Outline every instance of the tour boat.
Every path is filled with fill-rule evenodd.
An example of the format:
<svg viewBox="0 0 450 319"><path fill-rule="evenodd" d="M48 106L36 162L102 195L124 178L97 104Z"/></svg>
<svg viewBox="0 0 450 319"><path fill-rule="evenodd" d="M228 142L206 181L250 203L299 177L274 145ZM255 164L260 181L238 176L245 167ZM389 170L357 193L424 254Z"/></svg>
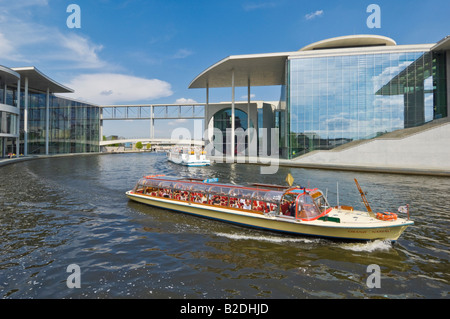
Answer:
<svg viewBox="0 0 450 319"><path fill-rule="evenodd" d="M200 150L197 150L193 148L188 149L186 148L178 147L170 150L167 154L168 160L174 163L183 165L188 166L208 166L211 164L209 159L206 158L206 152L204 149Z"/></svg>
<svg viewBox="0 0 450 319"><path fill-rule="evenodd" d="M132 200L149 205L243 226L293 235L322 237L335 239L364 241L379 240L385 240L396 241L407 227L414 224L409 218L400 218L394 213L381 213L375 214L370 211L357 211L348 206L331 207L323 193L317 188L309 189L296 186L290 186L259 184L251 184L244 186L223 183L219 183L217 179L204 180L191 178L183 178L160 175L149 175L140 179L132 190L126 192L127 197Z"/></svg>

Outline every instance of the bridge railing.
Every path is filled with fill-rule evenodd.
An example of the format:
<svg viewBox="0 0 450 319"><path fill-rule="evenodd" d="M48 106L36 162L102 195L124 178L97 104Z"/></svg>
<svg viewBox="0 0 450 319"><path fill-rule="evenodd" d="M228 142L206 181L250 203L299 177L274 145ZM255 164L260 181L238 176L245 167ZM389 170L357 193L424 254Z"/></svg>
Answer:
<svg viewBox="0 0 450 319"><path fill-rule="evenodd" d="M205 104L201 103L193 103L189 104L157 104L135 105L109 105L101 106L102 110L102 120L149 119L204 119L205 115Z"/></svg>
<svg viewBox="0 0 450 319"><path fill-rule="evenodd" d="M135 143L140 142L144 144L149 143L153 145L203 145L206 143L201 140L190 140L172 139L156 138L152 138L145 137L141 138L136 138L120 139L100 141L100 146L105 146L109 145L118 144Z"/></svg>

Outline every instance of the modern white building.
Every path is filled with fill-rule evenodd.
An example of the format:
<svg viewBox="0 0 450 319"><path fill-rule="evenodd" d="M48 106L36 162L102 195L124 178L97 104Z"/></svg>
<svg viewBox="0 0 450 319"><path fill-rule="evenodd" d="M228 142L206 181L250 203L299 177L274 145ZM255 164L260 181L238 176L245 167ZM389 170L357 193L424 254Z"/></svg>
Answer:
<svg viewBox="0 0 450 319"><path fill-rule="evenodd" d="M336 148L348 143L347 152L356 141L368 141L381 138L388 133L422 126L435 121L444 122L450 112L450 52L450 38L446 37L437 43L406 45L399 45L392 39L383 36L369 35L353 35L323 40L306 46L297 51L289 52L229 56L203 71L190 83L189 88L206 88L207 113L213 120L215 128L220 128L223 110L219 113L215 107L209 108L209 91L214 88L231 87L231 100L228 113L231 133L237 128L237 111L240 118L252 113L251 107L252 101L247 101L248 109L238 108L234 93L236 87L247 87L249 98L253 86L281 86L280 102L273 103L273 119L265 122L277 130L279 139L279 156L294 163L334 165L378 165L364 156L348 155L345 160L336 157ZM401 166L401 164L382 159L386 166ZM411 168L418 168L424 162L419 160ZM233 155L238 145L229 145ZM450 165L442 163L442 168L450 170ZM311 155L318 152L322 155L313 159ZM358 164L351 158L360 157ZM394 147L402 149L402 142ZM436 149L426 150L432 154ZM444 137L450 141L450 134ZM405 157L409 157L405 147Z"/></svg>

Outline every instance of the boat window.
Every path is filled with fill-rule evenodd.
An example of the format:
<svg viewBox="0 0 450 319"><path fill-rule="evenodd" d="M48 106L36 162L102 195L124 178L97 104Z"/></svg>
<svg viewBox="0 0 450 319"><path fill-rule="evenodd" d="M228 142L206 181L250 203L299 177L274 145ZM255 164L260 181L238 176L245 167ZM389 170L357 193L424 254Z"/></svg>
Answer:
<svg viewBox="0 0 450 319"><path fill-rule="evenodd" d="M313 194L312 195L312 196L316 205L319 209L321 213L325 212L330 206L322 192L319 191Z"/></svg>
<svg viewBox="0 0 450 319"><path fill-rule="evenodd" d="M317 208L316 204L313 199L309 194L303 194L298 197L298 199L297 204L298 202L297 218L307 220L309 220L317 218L321 213L321 211Z"/></svg>
<svg viewBox="0 0 450 319"><path fill-rule="evenodd" d="M242 208L243 206L243 199L242 201L237 197L230 197L229 200L229 206L233 208Z"/></svg>
<svg viewBox="0 0 450 319"><path fill-rule="evenodd" d="M209 200L209 204L212 205L224 206L228 206L228 197L226 196L211 194L210 195Z"/></svg>
<svg viewBox="0 0 450 319"><path fill-rule="evenodd" d="M270 191L265 192L265 193L263 197L265 201L274 202L280 202L282 196L282 192Z"/></svg>
<svg viewBox="0 0 450 319"><path fill-rule="evenodd" d="M145 181L145 185L151 187L157 187L160 182L161 181L150 179L146 180Z"/></svg>
<svg viewBox="0 0 450 319"><path fill-rule="evenodd" d="M135 193L143 193L144 191L144 186L140 184L136 185L136 186L134 190Z"/></svg>
<svg viewBox="0 0 450 319"><path fill-rule="evenodd" d="M274 205L270 203L263 201L254 200L253 203L253 210L260 212L267 213L271 212L269 211L274 211L273 207Z"/></svg>
<svg viewBox="0 0 450 319"><path fill-rule="evenodd" d="M185 190L174 189L172 193L172 197L173 199L185 201L188 200L189 196L189 192Z"/></svg>
<svg viewBox="0 0 450 319"><path fill-rule="evenodd" d="M138 193L144 193L145 187L145 179L140 179L137 183L134 189L133 188L133 192Z"/></svg>
<svg viewBox="0 0 450 319"><path fill-rule="evenodd" d="M148 194L152 196L165 197L197 203L225 206L246 210L250 210L262 212L273 212L278 210L283 193L282 191L250 188L224 184L214 185L206 183L178 180L162 180L160 179L142 178L135 187L135 191Z"/></svg>
<svg viewBox="0 0 450 319"><path fill-rule="evenodd" d="M212 194L228 195L228 194L230 190L228 187L214 186L212 188L211 186L208 192Z"/></svg>
<svg viewBox="0 0 450 319"><path fill-rule="evenodd" d="M239 189L238 192L240 198L249 199L251 198L253 193L254 193L254 191L249 189Z"/></svg>
<svg viewBox="0 0 450 319"><path fill-rule="evenodd" d="M168 198L172 198L172 190L168 188L159 188L159 189L156 196L161 197Z"/></svg>
<svg viewBox="0 0 450 319"><path fill-rule="evenodd" d="M239 201L239 205L241 209L248 210L250 211L252 208L252 203L250 199L246 199L242 198Z"/></svg>
<svg viewBox="0 0 450 319"><path fill-rule="evenodd" d="M171 189L173 185L173 182L171 181L163 181L159 183L159 187L162 188L167 188Z"/></svg>
<svg viewBox="0 0 450 319"><path fill-rule="evenodd" d="M281 201L280 208L280 214L284 215L289 216L295 217L295 201L298 194L289 193L284 195Z"/></svg>
<svg viewBox="0 0 450 319"><path fill-rule="evenodd" d="M176 189L184 191L190 191L193 187L193 185L189 183L187 183L177 182L179 183L175 183L173 187L175 188L173 189Z"/></svg>
<svg viewBox="0 0 450 319"><path fill-rule="evenodd" d="M207 203L207 197L205 193L203 192L193 191L191 194L190 202L201 203Z"/></svg>
<svg viewBox="0 0 450 319"><path fill-rule="evenodd" d="M205 184L200 184L200 183L198 184L193 184L191 190L191 191L196 192L204 192L202 193L206 192L207 188L208 190L210 186Z"/></svg>
<svg viewBox="0 0 450 319"><path fill-rule="evenodd" d="M153 196L157 196L158 188L154 187L147 187L145 193L145 194Z"/></svg>

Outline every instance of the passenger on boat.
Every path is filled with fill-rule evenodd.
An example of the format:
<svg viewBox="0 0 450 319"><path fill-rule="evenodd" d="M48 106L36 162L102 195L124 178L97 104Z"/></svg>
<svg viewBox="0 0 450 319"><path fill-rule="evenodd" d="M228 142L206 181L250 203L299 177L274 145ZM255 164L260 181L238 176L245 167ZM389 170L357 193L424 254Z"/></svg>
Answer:
<svg viewBox="0 0 450 319"><path fill-rule="evenodd" d="M169 192L165 189L163 189L162 193L162 197L166 198L170 198L170 190Z"/></svg>
<svg viewBox="0 0 450 319"><path fill-rule="evenodd" d="M295 211L296 205L295 207L295 202L291 202L290 204L289 202L289 208L290 216L295 217Z"/></svg>
<svg viewBox="0 0 450 319"><path fill-rule="evenodd" d="M288 202L284 199L282 200L281 209L281 214L286 215L289 211L289 206L290 206Z"/></svg>
<svg viewBox="0 0 450 319"><path fill-rule="evenodd" d="M243 205L243 209L248 210L252 209L251 208L251 204L249 200L245 200L244 204Z"/></svg>
<svg viewBox="0 0 450 319"><path fill-rule="evenodd" d="M219 197L215 197L212 203L214 205L220 205L221 203Z"/></svg>

